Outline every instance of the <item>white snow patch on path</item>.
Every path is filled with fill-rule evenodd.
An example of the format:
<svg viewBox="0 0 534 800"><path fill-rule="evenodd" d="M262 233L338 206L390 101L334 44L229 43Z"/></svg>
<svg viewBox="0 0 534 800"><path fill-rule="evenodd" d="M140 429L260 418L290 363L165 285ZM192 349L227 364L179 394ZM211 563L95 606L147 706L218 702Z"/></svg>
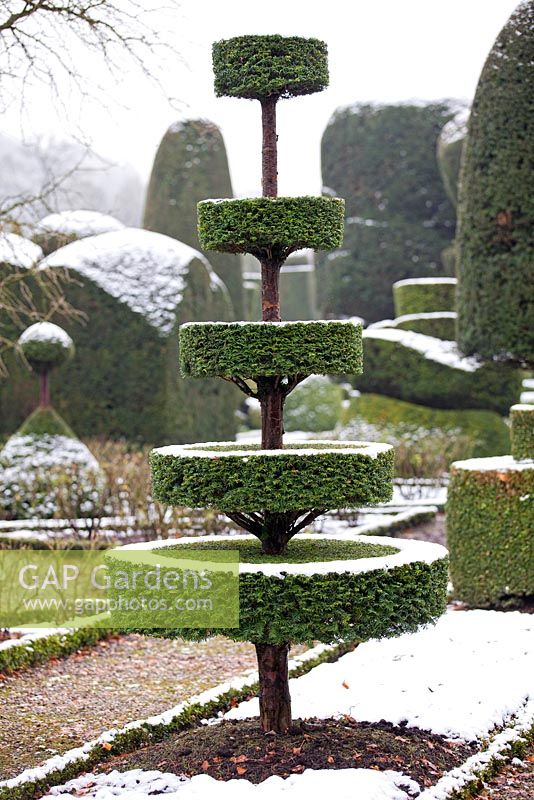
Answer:
<svg viewBox="0 0 534 800"><path fill-rule="evenodd" d="M366 642L334 663L320 665L306 675L290 681L293 718L326 718L347 714L358 720L374 722L385 720L395 724L405 724L438 734L470 741L482 738L496 726L500 726L525 703L528 696L534 694L534 617L527 614L473 610L468 612L450 611L433 627L427 627L414 634L405 634L397 638ZM234 719L258 716L258 700L254 699L243 703L226 714L227 718Z"/></svg>

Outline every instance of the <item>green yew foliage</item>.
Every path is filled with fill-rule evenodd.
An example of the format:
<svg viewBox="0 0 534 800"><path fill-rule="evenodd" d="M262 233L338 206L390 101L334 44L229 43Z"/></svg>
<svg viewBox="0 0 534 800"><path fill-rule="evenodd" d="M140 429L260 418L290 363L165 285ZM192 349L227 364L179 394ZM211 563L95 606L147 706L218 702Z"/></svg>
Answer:
<svg viewBox="0 0 534 800"><path fill-rule="evenodd" d="M534 250L534 195L532 191L534 180L534 74L532 68L534 57L534 2L529 0L518 7L498 36L481 73L470 116L461 176L458 209L458 343L465 354L478 353L487 358L498 357L534 364L534 299L533 278Z"/></svg>
<svg viewBox="0 0 534 800"><path fill-rule="evenodd" d="M197 202L208 197L232 197L233 192L224 140L218 127L212 122L202 119L193 119L171 125L163 137L156 154L147 191L143 222L145 229L165 234L185 243L196 249L201 249L198 238L197 225ZM214 253L209 256L210 263L229 290L236 318L242 319L244 304L242 278L242 266L239 259L222 253Z"/></svg>

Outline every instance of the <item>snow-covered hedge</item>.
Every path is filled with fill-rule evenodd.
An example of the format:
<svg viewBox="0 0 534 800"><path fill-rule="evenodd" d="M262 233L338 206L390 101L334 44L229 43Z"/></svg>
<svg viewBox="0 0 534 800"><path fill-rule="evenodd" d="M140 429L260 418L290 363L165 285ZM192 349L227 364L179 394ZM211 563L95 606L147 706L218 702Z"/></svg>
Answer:
<svg viewBox="0 0 534 800"><path fill-rule="evenodd" d="M311 321L307 322L280 322L188 323L180 327L180 357L181 369L184 376L202 377L216 375L228 377L234 375L248 378L256 376L330 374L359 374L362 370L362 360L361 325L337 321Z"/></svg>
<svg viewBox="0 0 534 800"><path fill-rule="evenodd" d="M410 331L393 328L372 328L363 331L364 355L364 373L354 379L355 386L363 392L380 394L436 408L459 408L486 409L505 414L520 395L521 379L520 371L498 362L482 362L472 357L468 358L462 357L453 341L446 341Z"/></svg>
<svg viewBox="0 0 534 800"><path fill-rule="evenodd" d="M231 306L226 288L217 277L202 254L182 243L161 234L136 229L127 228L75 241L54 252L41 263L43 270L59 271L66 267L72 280L64 285L66 297L74 307L85 313L87 319L65 321L64 326L76 344L77 357L62 369L61 380L53 383L54 405L80 436L108 436L159 444L173 440L178 442L232 437L235 433L234 413L237 391L222 381L182 382L177 374L178 352L177 325L190 320L227 319L231 318ZM28 367L10 363L10 380L0 387L0 430L10 433L21 424L35 395L35 381L28 381Z"/></svg>
<svg viewBox="0 0 534 800"><path fill-rule="evenodd" d="M235 640L271 643L321 641L327 643L340 639L351 641L394 636L407 631L415 631L422 624L435 621L445 610L448 567L447 551L441 545L346 533L338 536L298 535L289 544L285 556L261 556L260 543L252 536L227 537L215 536L200 537L191 543L175 540L146 543L144 549L167 551L170 546L178 557L182 549L244 550L239 567L239 627L213 630L186 628L166 629L164 635L196 640L220 634ZM299 560L298 549L304 544L309 544L311 553L322 545L323 561ZM109 563L110 570L136 570L136 564L119 559ZM128 626L132 615L113 612L114 624Z"/></svg>
<svg viewBox="0 0 534 800"><path fill-rule="evenodd" d="M63 246L76 240L113 231L119 231L125 227L120 221L109 215L95 211L82 209L75 209L49 214L39 221L33 233L33 241L42 248L46 256Z"/></svg>
<svg viewBox="0 0 534 800"><path fill-rule="evenodd" d="M391 320L386 320L381 323L376 323L369 327L389 327L409 330L440 339L451 341L455 340L456 313L451 311L445 311L441 312L434 312L411 314L406 314Z"/></svg>
<svg viewBox="0 0 534 800"><path fill-rule="evenodd" d="M3 516L18 519L36 517L49 518L57 515L59 494L68 493L70 506L78 516L88 516L98 507L101 485L100 469L98 463L85 445L75 438L61 434L33 433L26 434L22 431L10 438L0 453L0 509Z"/></svg>
<svg viewBox="0 0 534 800"><path fill-rule="evenodd" d="M500 606L534 594L534 461L516 461L510 456L482 459L472 459L454 463L451 468L447 507L447 539L450 550L451 574L456 596L475 606Z"/></svg>
<svg viewBox="0 0 534 800"><path fill-rule="evenodd" d="M314 441L288 444L283 450L259 450L257 445L237 444L233 442L164 447L152 451L150 458L155 498L166 504L194 507L213 506L222 511L249 511L266 510L280 512L299 509L356 507L391 500L394 452L391 446L377 443Z"/></svg>

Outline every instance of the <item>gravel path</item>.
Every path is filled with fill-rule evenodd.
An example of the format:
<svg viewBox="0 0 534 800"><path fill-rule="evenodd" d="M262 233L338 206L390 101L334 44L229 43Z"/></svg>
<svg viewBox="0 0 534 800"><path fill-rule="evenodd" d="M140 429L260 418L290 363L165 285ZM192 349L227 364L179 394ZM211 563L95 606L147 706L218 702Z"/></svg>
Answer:
<svg viewBox="0 0 534 800"><path fill-rule="evenodd" d="M404 539L413 539L441 544L446 546L446 523L445 514L441 512L437 514L435 518L416 526L405 529L396 533L394 537Z"/></svg>
<svg viewBox="0 0 534 800"><path fill-rule="evenodd" d="M0 683L0 779L14 776L27 767L36 766L52 755L79 745L110 728L166 710L189 696L256 666L255 650L249 643L235 643L222 638L196 643L130 635L102 641L63 660L58 660L3 678Z"/></svg>

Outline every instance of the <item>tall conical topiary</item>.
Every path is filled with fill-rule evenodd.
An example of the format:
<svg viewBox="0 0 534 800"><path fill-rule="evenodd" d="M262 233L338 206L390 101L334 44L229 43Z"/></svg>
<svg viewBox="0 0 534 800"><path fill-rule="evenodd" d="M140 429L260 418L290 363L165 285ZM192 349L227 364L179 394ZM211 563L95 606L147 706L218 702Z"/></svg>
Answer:
<svg viewBox="0 0 534 800"><path fill-rule="evenodd" d="M329 317L358 315L370 322L392 317L393 309L388 288L394 281L410 277L433 277L446 274L441 257L442 251L454 238L455 213L444 188L436 157L436 144L441 131L454 115L450 104L443 102L421 105L378 105L360 104L336 110L323 133L321 148L322 176L325 194L338 193L346 198L345 240L342 248L318 259L318 298L321 314Z"/></svg>
<svg viewBox="0 0 534 800"><path fill-rule="evenodd" d="M205 249L253 254L261 264L262 322L188 323L180 328L180 358L183 375L192 377L217 376L233 381L242 391L260 401L262 422L261 444L214 443L159 448L150 454L155 495L165 503L217 507L254 536L208 537L195 541L190 547L240 551L240 614L238 627L207 629L177 628L155 634L198 639L219 633L255 644L259 669L261 729L284 734L292 724L288 680L288 651L291 642L355 640L399 634L436 618L444 609L446 589L446 550L432 545L424 558L393 541L345 534L339 537L296 534L327 509L385 501L391 497L393 450L390 445L358 442L305 442L284 447L283 402L296 385L309 375L358 373L362 370L361 326L348 322L281 322L279 286L281 267L290 253L300 248L327 249L341 246L344 204L338 197L277 197L277 100L322 90L328 82L326 45L318 40L275 36L246 36L215 43L213 55L216 94L256 99L261 103L263 135L262 162L263 198L202 201L198 207L200 241ZM178 539L170 545L175 555L189 546Z"/></svg>
<svg viewBox="0 0 534 800"><path fill-rule="evenodd" d="M143 223L145 229L168 235L197 249L201 249L198 239L196 213L197 202L207 197L232 197L233 193L224 140L218 127L208 120L196 119L175 123L167 130L157 150L147 191ZM229 290L236 318L243 316L244 293L242 274L234 259L223 253L210 254L210 263Z"/></svg>
<svg viewBox="0 0 534 800"><path fill-rule="evenodd" d="M534 296L533 281L534 247L534 149L533 145L534 131L534 1L528 0L520 4L498 36L482 70L471 112L461 174L458 210L458 344L465 354L477 353L489 359L496 356L534 364Z"/></svg>

